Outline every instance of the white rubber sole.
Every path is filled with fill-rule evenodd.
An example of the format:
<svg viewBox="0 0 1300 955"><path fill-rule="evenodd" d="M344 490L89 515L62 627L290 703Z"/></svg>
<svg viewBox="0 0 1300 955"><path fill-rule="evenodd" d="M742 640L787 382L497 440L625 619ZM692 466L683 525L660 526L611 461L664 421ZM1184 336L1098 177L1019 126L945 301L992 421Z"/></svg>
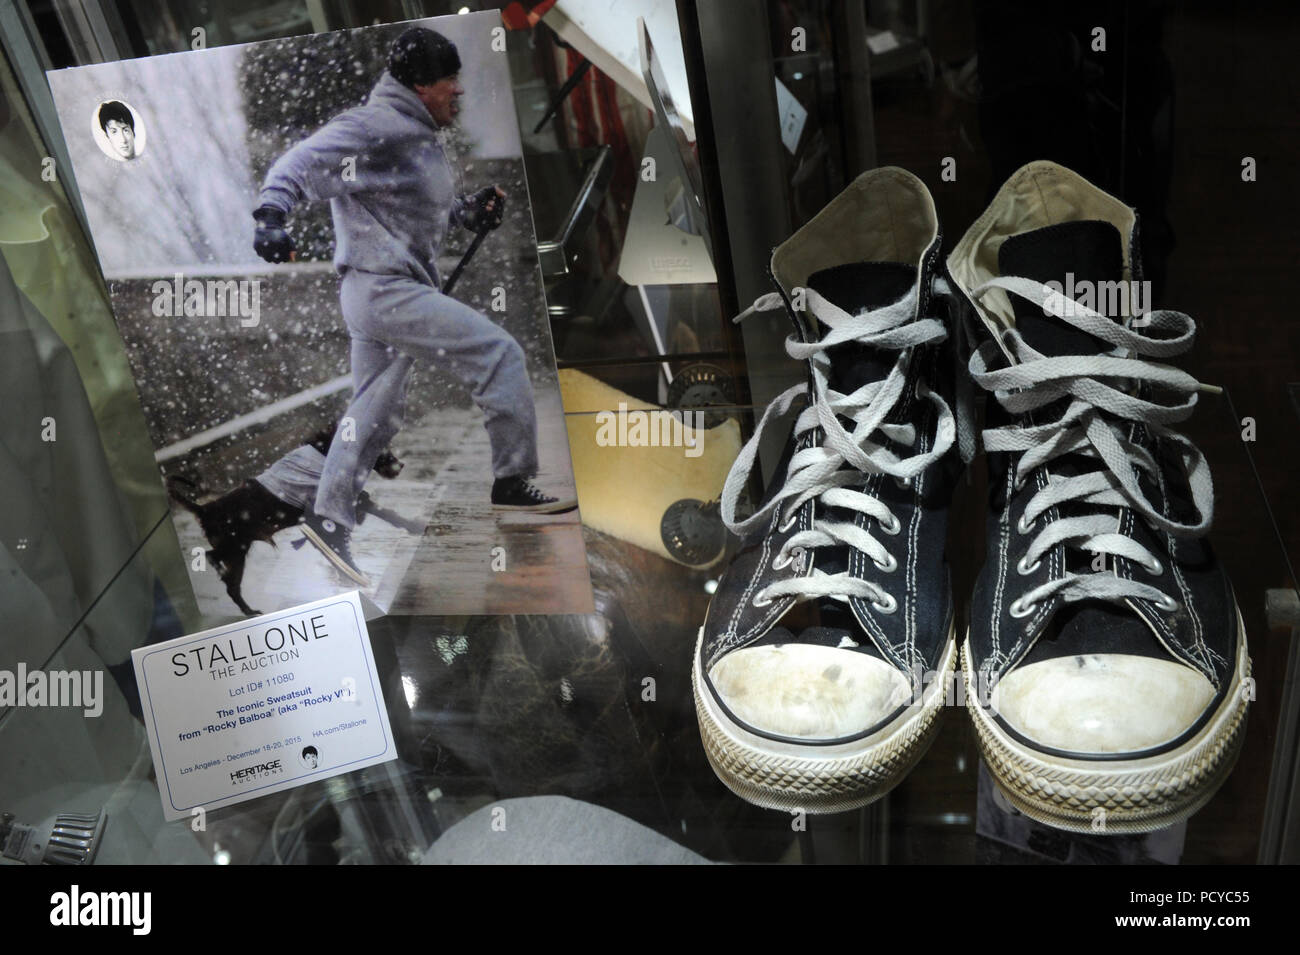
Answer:
<svg viewBox="0 0 1300 955"><path fill-rule="evenodd" d="M364 575L350 567L310 526L303 524L301 528L304 534L330 562L337 569L364 589L370 589L373 585Z"/></svg>
<svg viewBox="0 0 1300 955"><path fill-rule="evenodd" d="M919 761L935 738L947 695L945 689L953 675L957 656L955 633L951 630L939 664L938 677L925 686L920 701L912 704L893 721L869 737L828 747L773 740L751 733L724 713L702 681L700 645L703 639L703 627L697 639L692 675L696 712L707 758L720 780L741 799L764 808L822 814L849 811L875 802L894 788Z"/></svg>
<svg viewBox="0 0 1300 955"><path fill-rule="evenodd" d="M1146 758L1123 761L1089 761L1053 757L1032 749L1011 737L978 702L968 635L961 654L967 706L975 727L981 754L997 784L1014 807L1030 818L1061 830L1099 834L1143 833L1170 826L1191 816L1209 801L1231 772L1244 739L1248 704L1246 689L1251 667L1241 617L1238 609L1239 649L1230 688L1211 719L1196 735L1174 750Z"/></svg>
<svg viewBox="0 0 1300 955"><path fill-rule="evenodd" d="M551 514L563 513L576 509L578 505L576 498L547 504L527 505L514 505L492 504L492 508L497 511Z"/></svg>

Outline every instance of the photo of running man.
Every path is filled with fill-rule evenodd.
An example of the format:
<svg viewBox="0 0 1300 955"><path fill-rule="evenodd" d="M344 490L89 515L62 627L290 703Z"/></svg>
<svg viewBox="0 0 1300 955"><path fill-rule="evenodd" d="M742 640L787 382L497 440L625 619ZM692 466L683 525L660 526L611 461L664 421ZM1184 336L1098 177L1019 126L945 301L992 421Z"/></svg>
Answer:
<svg viewBox="0 0 1300 955"><path fill-rule="evenodd" d="M383 72L364 105L345 111L282 155L268 170L255 211L255 253L272 264L293 261L296 249L285 222L296 206L303 201L330 201L336 244L334 264L340 276L340 305L351 340L352 398L326 456L313 507L305 514L303 530L332 563L363 587L371 586L351 555L351 534L356 522L356 503L374 463L403 425L407 384L415 361L448 370L466 384L483 415L491 451L493 508L549 514L574 510L578 501L550 496L531 483L538 470L536 410L523 349L509 333L480 312L446 294L436 262L451 226L483 233L501 225L507 195L493 184L467 194L456 194L457 175L443 145L443 134L460 113L460 57L453 42L429 28L411 27L394 40Z"/></svg>

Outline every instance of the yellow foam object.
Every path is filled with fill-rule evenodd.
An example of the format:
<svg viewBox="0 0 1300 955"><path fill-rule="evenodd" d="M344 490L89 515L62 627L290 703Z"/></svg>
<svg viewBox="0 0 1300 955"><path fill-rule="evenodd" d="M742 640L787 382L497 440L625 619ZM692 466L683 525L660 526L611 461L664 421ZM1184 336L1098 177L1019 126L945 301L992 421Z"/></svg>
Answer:
<svg viewBox="0 0 1300 955"><path fill-rule="evenodd" d="M675 561L662 543L660 520L671 505L682 499L709 501L719 498L730 467L742 445L739 423L733 418L714 428L680 427L681 446L646 446L640 442L650 433L648 415L633 416L632 412L666 412L657 405L639 400L575 369L561 369L559 376L582 522L600 531ZM626 440L622 445L610 443L621 436ZM661 423L659 434L670 433Z"/></svg>

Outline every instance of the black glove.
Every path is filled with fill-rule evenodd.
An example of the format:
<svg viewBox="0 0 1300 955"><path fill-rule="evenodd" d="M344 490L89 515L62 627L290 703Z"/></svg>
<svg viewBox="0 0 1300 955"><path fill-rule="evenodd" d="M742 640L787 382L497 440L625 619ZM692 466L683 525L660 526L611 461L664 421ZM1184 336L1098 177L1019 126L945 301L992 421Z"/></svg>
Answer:
<svg viewBox="0 0 1300 955"><path fill-rule="evenodd" d="M505 197L497 192L496 186L487 186L468 196L471 213L471 226L475 232L485 229L493 230L500 226L504 218Z"/></svg>
<svg viewBox="0 0 1300 955"><path fill-rule="evenodd" d="M284 227L285 223L285 213L267 204L254 211L253 216L257 223L254 239L254 249L259 256L268 262L277 263L291 261L296 248L292 239Z"/></svg>

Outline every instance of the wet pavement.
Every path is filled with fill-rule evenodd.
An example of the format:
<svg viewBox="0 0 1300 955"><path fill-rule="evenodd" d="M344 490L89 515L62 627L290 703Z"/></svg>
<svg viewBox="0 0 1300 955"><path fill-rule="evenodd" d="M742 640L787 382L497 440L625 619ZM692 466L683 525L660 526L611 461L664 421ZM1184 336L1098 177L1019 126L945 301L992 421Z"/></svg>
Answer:
<svg viewBox="0 0 1300 955"><path fill-rule="evenodd" d="M441 407L429 411L403 428L393 447L406 466L396 481L373 476L366 487L376 504L426 527L419 537L370 515L355 528L352 542L354 557L374 585L364 592L378 607L394 614L589 613L593 608L579 514L539 515L493 511L490 503L491 475L489 446L478 409ZM249 553L243 584L244 598L257 610L270 611L356 588L352 581L333 568L297 527L276 534L275 547L255 542ZM536 484L558 497L575 494L559 395L538 397L541 468ZM239 616L214 569L195 570L194 548L208 548L197 523L188 512L178 510L178 530L201 612L211 624Z"/></svg>

